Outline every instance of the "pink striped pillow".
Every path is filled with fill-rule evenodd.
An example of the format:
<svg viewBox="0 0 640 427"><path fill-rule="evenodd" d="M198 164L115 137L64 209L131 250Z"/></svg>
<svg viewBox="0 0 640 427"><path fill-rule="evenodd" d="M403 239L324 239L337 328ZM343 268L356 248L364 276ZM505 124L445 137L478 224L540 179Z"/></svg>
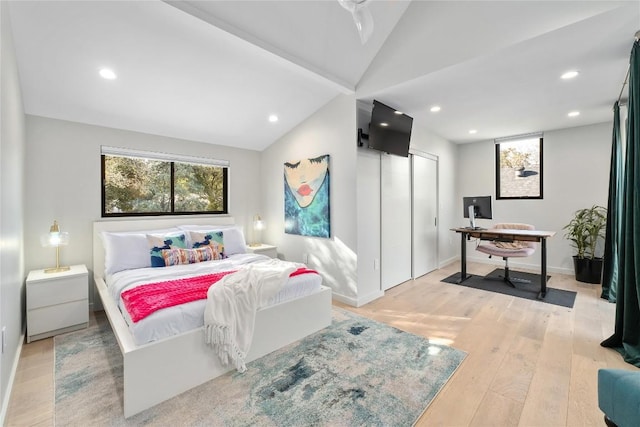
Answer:
<svg viewBox="0 0 640 427"><path fill-rule="evenodd" d="M214 251L214 249L210 246L203 246L203 247L192 249L185 249L181 248L165 249L161 250L161 255L166 266L190 264L206 261L222 259L222 254Z"/></svg>

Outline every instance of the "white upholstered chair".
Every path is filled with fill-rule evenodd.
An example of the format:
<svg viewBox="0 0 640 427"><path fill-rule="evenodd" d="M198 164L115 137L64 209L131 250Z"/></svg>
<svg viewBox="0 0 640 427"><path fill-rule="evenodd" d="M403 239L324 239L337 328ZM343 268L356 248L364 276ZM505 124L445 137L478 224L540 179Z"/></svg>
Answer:
<svg viewBox="0 0 640 427"><path fill-rule="evenodd" d="M508 259L512 257L527 257L532 255L535 251L536 245L534 242L520 241L487 241L477 246L476 250L487 254L490 256L501 256L505 262L505 275L498 278L504 281L514 288L515 286L513 282L521 282L528 283L528 280L514 278L510 277ZM498 223L492 228L500 229L535 230L534 226L528 224L516 223ZM499 279L492 277L485 277L488 279Z"/></svg>

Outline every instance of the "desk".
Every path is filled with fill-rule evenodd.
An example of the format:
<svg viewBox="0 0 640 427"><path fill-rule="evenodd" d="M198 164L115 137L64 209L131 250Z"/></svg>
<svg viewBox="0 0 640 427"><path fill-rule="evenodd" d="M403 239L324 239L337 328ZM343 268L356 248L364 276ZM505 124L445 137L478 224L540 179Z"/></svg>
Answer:
<svg viewBox="0 0 640 427"><path fill-rule="evenodd" d="M483 240L495 240L514 241L512 240L539 242L541 243L541 265L540 288L539 298L543 298L546 296L547 266L546 239L555 235L556 233L552 231L532 230L500 229L485 229L485 230L466 228L454 228L450 230L461 234L461 282L468 278L466 271L466 240L471 237Z"/></svg>

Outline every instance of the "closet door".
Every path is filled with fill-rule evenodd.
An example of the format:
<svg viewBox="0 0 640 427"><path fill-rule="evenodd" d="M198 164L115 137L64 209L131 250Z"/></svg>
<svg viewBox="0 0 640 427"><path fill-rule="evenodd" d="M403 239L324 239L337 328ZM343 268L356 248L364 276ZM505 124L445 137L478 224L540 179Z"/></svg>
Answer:
<svg viewBox="0 0 640 427"><path fill-rule="evenodd" d="M411 164L410 159L394 155L381 154L381 289L385 290L411 279L412 270L411 265L412 260L411 251Z"/></svg>
<svg viewBox="0 0 640 427"><path fill-rule="evenodd" d="M437 179L437 160L417 155L412 155L412 220L413 224L412 241L412 277L417 278L437 268Z"/></svg>

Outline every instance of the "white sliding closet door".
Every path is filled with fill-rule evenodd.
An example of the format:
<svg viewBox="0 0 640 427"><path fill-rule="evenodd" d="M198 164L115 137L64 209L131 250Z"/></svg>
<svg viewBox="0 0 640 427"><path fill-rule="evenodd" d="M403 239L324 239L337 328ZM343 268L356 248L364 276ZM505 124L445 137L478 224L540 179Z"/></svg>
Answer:
<svg viewBox="0 0 640 427"><path fill-rule="evenodd" d="M413 204L412 208L413 218L413 230L412 237L413 245L412 256L413 266L412 277L417 278L437 268L437 184L437 160L416 155L412 155L412 186Z"/></svg>
<svg viewBox="0 0 640 427"><path fill-rule="evenodd" d="M411 234L411 164L410 159L394 155L381 154L381 289L385 290L411 279L412 275Z"/></svg>

